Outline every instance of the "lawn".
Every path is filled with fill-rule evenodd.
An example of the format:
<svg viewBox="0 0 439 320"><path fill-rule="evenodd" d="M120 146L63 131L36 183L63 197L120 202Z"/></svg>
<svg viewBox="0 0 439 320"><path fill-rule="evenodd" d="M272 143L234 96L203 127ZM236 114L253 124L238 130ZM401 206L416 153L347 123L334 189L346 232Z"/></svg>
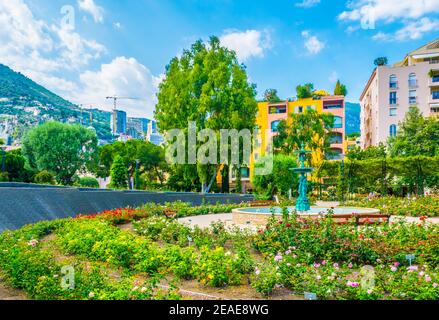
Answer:
<svg viewBox="0 0 439 320"><path fill-rule="evenodd" d="M283 299L302 299L305 292L315 294L318 299L432 299L439 300L439 226L422 221L418 224L399 223L366 225L357 228L354 223L336 224L330 216L326 219L298 221L294 215L284 216L283 222L273 218L266 227L256 232L244 231L237 227L227 229L223 223L215 223L206 229L188 226L164 217L165 207L150 204L138 209L119 209L96 215L40 223L0 235L0 270L5 283L26 293L30 299L88 299L111 300L168 299L196 299L204 295L212 298ZM183 203L167 204L180 216L229 212L234 205L192 207Z"/></svg>

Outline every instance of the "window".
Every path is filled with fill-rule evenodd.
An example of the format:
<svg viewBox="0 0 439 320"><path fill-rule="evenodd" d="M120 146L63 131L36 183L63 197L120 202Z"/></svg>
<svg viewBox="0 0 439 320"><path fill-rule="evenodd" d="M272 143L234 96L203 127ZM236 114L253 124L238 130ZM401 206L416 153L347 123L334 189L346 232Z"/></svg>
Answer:
<svg viewBox="0 0 439 320"><path fill-rule="evenodd" d="M391 75L389 81L389 86L390 88L395 89L397 88L397 79L396 75Z"/></svg>
<svg viewBox="0 0 439 320"><path fill-rule="evenodd" d="M270 106L269 109L269 114L283 114L287 112L287 110L286 106Z"/></svg>
<svg viewBox="0 0 439 320"><path fill-rule="evenodd" d="M439 91L433 91L432 94L432 98L436 100L437 99L439 99Z"/></svg>
<svg viewBox="0 0 439 320"><path fill-rule="evenodd" d="M275 120L277 121L273 121L271 124L271 128L272 132L278 132L278 126L280 122L280 120Z"/></svg>
<svg viewBox="0 0 439 320"><path fill-rule="evenodd" d="M416 75L415 73L411 73L409 76L409 87L412 88L417 86L417 80Z"/></svg>
<svg viewBox="0 0 439 320"><path fill-rule="evenodd" d="M341 109L343 108L342 104L330 104L332 105L327 104L329 105L324 105L323 108L327 110L330 109Z"/></svg>
<svg viewBox="0 0 439 320"><path fill-rule="evenodd" d="M397 108L390 108L390 116L396 116L397 114Z"/></svg>
<svg viewBox="0 0 439 320"><path fill-rule="evenodd" d="M316 110L316 106L314 105L309 105L311 106L307 106L307 110Z"/></svg>
<svg viewBox="0 0 439 320"><path fill-rule="evenodd" d="M415 104L417 101L417 95L416 90L410 90L409 93L409 103L411 104Z"/></svg>
<svg viewBox="0 0 439 320"><path fill-rule="evenodd" d="M396 136L397 130L397 126L393 124L393 125L390 126L389 132L391 137L392 137Z"/></svg>
<svg viewBox="0 0 439 320"><path fill-rule="evenodd" d="M303 106L299 106L295 108L295 113L303 113Z"/></svg>
<svg viewBox="0 0 439 320"><path fill-rule="evenodd" d="M340 133L334 132L336 133L332 133L330 137L330 144L342 144L343 140L343 135Z"/></svg>
<svg viewBox="0 0 439 320"><path fill-rule="evenodd" d="M397 96L396 92L390 92L389 99L389 103L390 105L394 105L397 104Z"/></svg>
<svg viewBox="0 0 439 320"><path fill-rule="evenodd" d="M435 82L433 83L438 82L439 82L439 75L434 75L432 78L432 82Z"/></svg>
<svg viewBox="0 0 439 320"><path fill-rule="evenodd" d="M343 118L338 116L335 116L334 119L334 124L333 128L343 128Z"/></svg>

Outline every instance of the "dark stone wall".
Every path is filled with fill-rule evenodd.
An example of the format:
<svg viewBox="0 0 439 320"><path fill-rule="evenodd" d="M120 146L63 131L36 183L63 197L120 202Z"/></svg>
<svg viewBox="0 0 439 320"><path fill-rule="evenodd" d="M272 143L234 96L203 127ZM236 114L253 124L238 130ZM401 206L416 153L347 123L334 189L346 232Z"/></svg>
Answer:
<svg viewBox="0 0 439 320"><path fill-rule="evenodd" d="M217 194L181 193L166 192L160 193L152 192L124 191L72 188L60 188L35 185L0 183L0 231L17 229L27 224L54 219L72 217L82 214L92 214L117 208L136 207L151 202L162 204L166 202L182 201L197 205L204 203L214 204L219 203L239 203L253 200L253 196L249 195Z"/></svg>

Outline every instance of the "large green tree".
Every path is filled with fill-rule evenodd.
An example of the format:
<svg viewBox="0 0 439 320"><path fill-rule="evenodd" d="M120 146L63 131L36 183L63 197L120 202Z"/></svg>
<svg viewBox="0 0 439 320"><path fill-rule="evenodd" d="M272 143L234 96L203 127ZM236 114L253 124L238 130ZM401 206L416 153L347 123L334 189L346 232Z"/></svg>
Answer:
<svg viewBox="0 0 439 320"><path fill-rule="evenodd" d="M399 126L396 136L389 138L388 143L390 155L393 157L397 156L401 157L418 156L423 156L432 157L439 156L439 119L432 117L425 117L417 107L412 107L407 113L403 122Z"/></svg>
<svg viewBox="0 0 439 320"><path fill-rule="evenodd" d="M22 150L29 168L40 171L46 170L54 173L58 182L65 185L71 185L75 174L79 171L85 171L90 164L96 159L97 153L97 137L95 132L80 125L74 125L64 124L57 122L48 122L30 130L24 137Z"/></svg>
<svg viewBox="0 0 439 320"><path fill-rule="evenodd" d="M219 39L212 36L207 44L200 40L194 43L190 50L185 50L181 56L173 58L167 67L165 79L160 85L155 115L158 122L158 126L164 133L173 129L179 129L187 135L188 131L188 121L196 122L197 132L206 128L214 130L218 139L220 129L247 129L252 130L255 124L257 108L255 85L249 83L245 66L239 63L235 52L221 46ZM196 173L202 184L202 191L209 192L220 169L229 170L228 165L221 166L220 162L204 164L198 161L191 166L196 166L196 171L191 169L183 170L187 173ZM203 141L198 141L196 148L197 154L201 146L216 137L210 137ZM209 153L209 157L218 159L217 155L213 155ZM189 178L194 181L197 177L193 176ZM240 159L244 162L250 159Z"/></svg>

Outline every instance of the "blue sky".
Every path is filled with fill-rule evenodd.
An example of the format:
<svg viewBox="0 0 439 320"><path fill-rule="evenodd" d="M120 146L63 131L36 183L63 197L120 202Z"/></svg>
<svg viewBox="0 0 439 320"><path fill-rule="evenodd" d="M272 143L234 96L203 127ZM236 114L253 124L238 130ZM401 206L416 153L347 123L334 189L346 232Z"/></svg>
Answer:
<svg viewBox="0 0 439 320"><path fill-rule="evenodd" d="M357 102L360 94L373 69L373 60L379 56L387 56L391 64L402 59L405 54L430 41L439 37L439 0L282 0L263 1L259 0L80 0L7 0L0 3L0 61L25 74L57 93L77 103L96 106L109 110L112 104L104 98L108 95L131 96L145 99L141 101L121 101L121 108L136 116L152 116L157 86L162 78L167 63L197 39L206 39L211 35L218 35L225 46L237 51L240 61L246 65L251 81L257 84L259 96L268 88L276 88L282 98L294 97L296 84L313 82L315 87L332 91L337 78L347 85L349 92L348 101Z"/></svg>

